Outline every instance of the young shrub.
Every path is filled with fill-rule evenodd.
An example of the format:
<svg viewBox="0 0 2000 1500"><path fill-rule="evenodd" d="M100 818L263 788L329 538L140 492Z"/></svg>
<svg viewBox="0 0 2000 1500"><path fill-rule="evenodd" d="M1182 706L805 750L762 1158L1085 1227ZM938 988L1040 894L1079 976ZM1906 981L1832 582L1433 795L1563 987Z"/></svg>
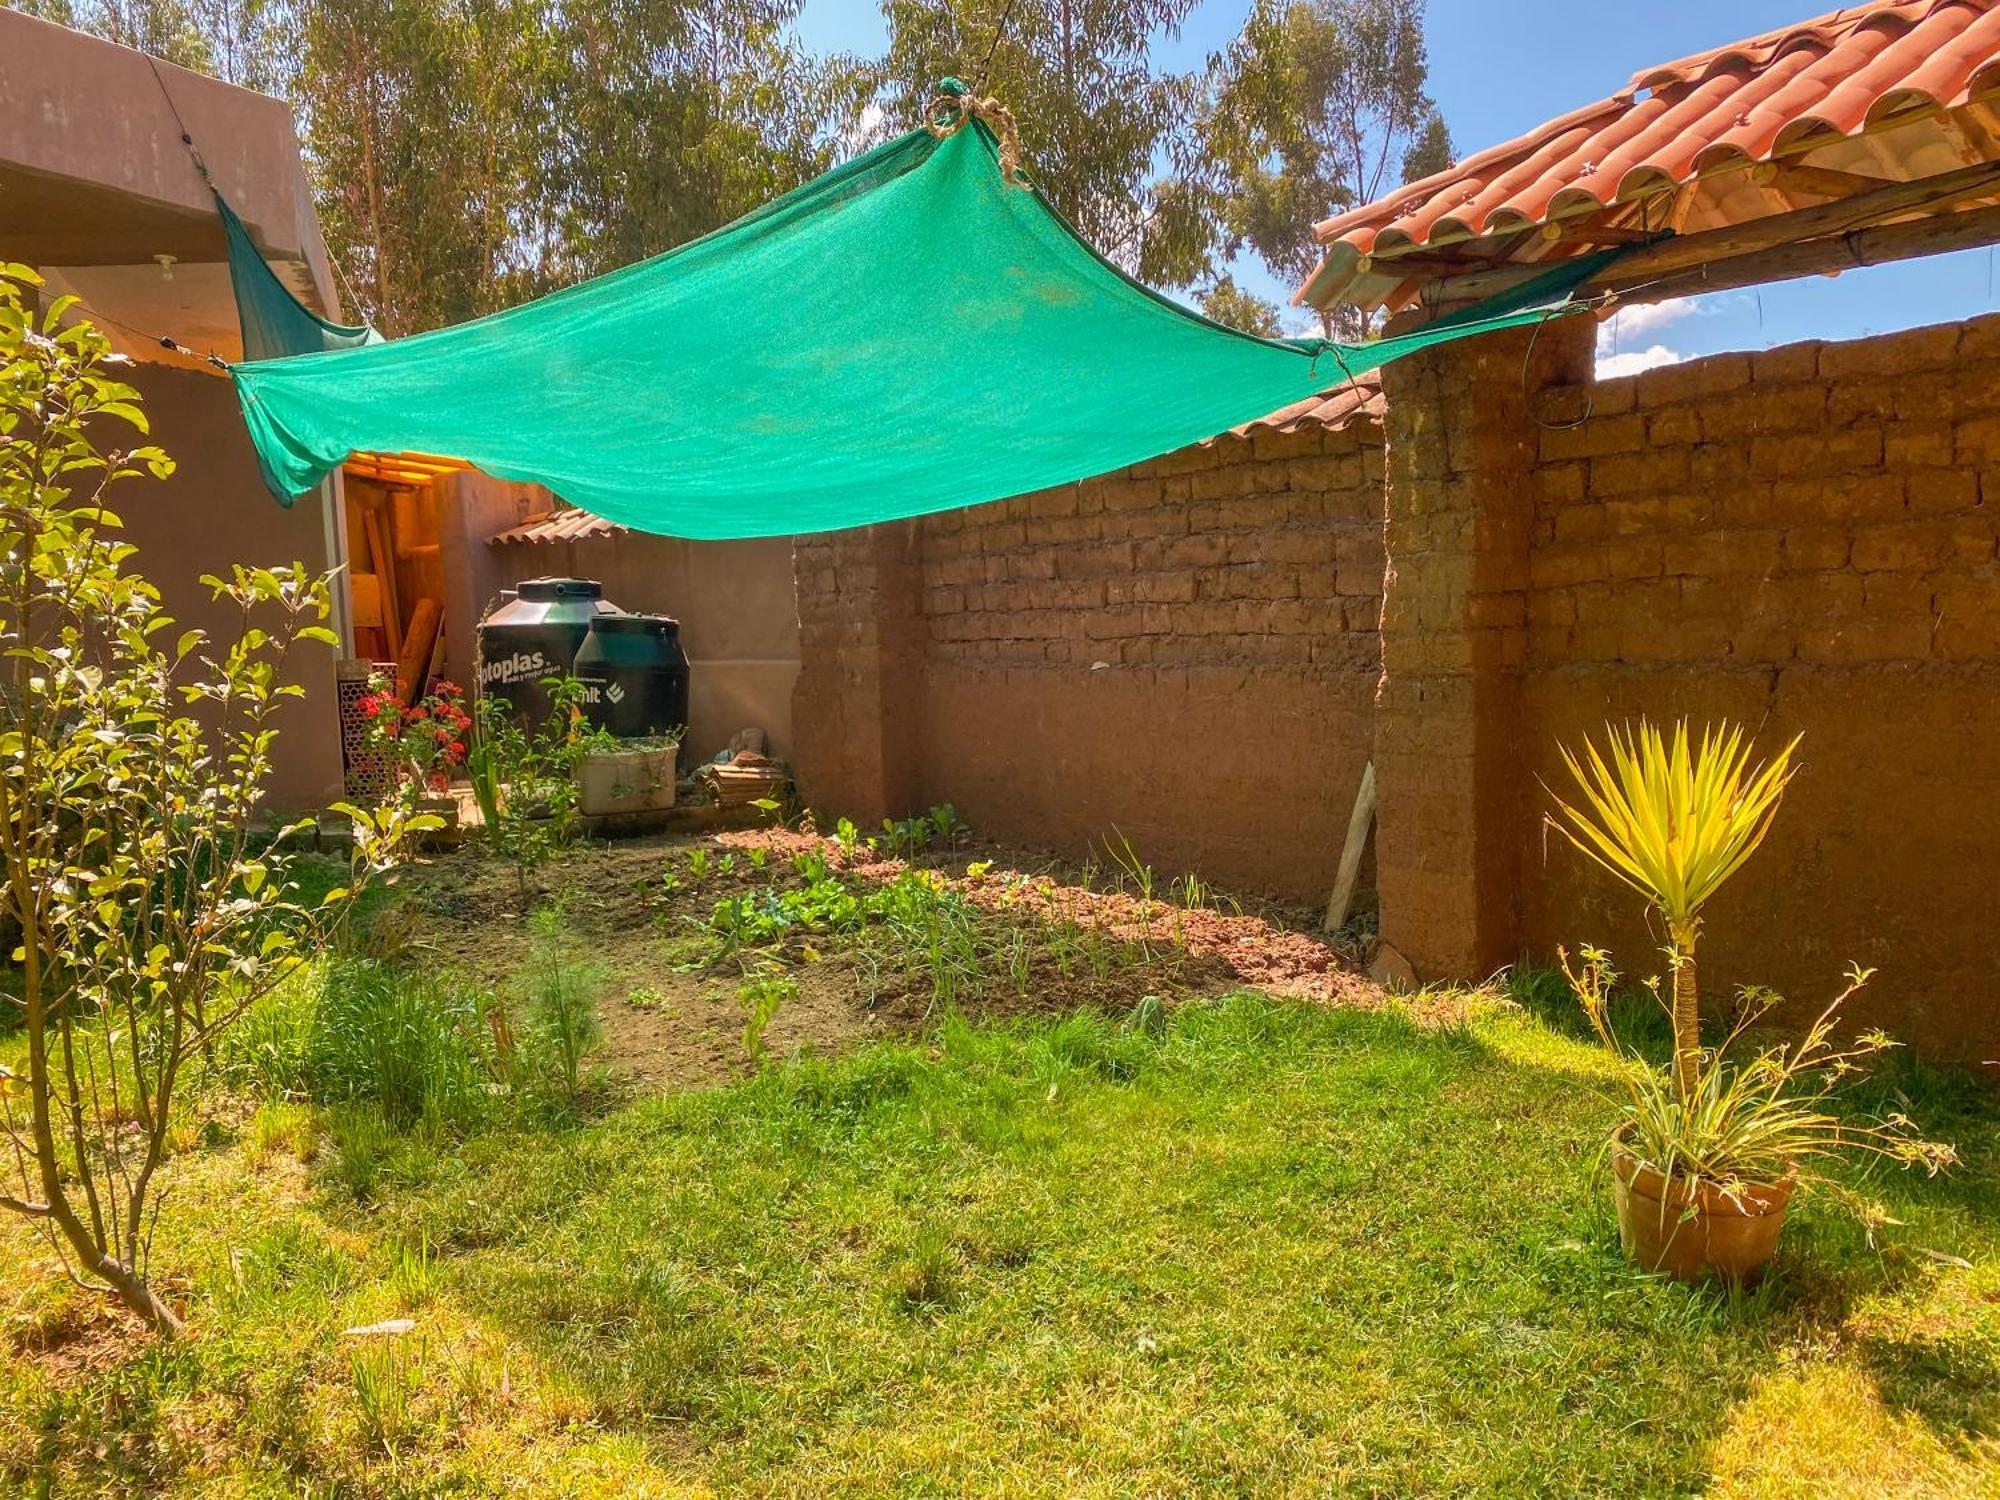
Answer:
<svg viewBox="0 0 2000 1500"><path fill-rule="evenodd" d="M573 1110L583 1090L583 1068L602 1037L596 1002L606 980L603 966L580 957L569 928L566 899L559 899L539 907L531 918L531 952L518 981L524 1019L522 1051L531 1084Z"/></svg>
<svg viewBox="0 0 2000 1500"><path fill-rule="evenodd" d="M1642 720L1635 730L1611 731L1609 759L1587 744L1583 759L1563 752L1588 808L1558 802L1570 841L1650 901L1666 926L1672 1000L1655 995L1672 1020L1672 1067L1662 1070L1624 1043L1611 1018L1616 975L1602 950L1585 947L1575 964L1562 952L1562 972L1616 1070L1621 1118L1612 1138L1612 1162L1622 1242L1642 1267L1688 1278L1716 1270L1732 1280L1755 1274L1774 1249L1795 1181L1823 1160L1857 1152L1936 1172L1956 1159L1951 1147L1919 1139L1911 1120L1899 1113L1853 1125L1831 1109L1833 1093L1894 1041L1876 1030L1838 1041L1839 1012L1869 976L1859 968L1796 1042L1752 1046L1748 1035L1778 1001L1769 990L1745 988L1729 1033L1712 1051L1701 1047L1694 955L1704 905L1766 837L1789 779L1796 738L1768 765L1751 770L1747 740L1739 726L1706 727L1696 745L1682 723L1670 739Z"/></svg>
<svg viewBox="0 0 2000 1500"><path fill-rule="evenodd" d="M1700 1069L1699 1006L1695 956L1703 906L1755 851L1767 834L1792 775L1791 758L1800 740L1797 736L1767 765L1751 768L1749 744L1740 726L1704 727L1698 747L1691 742L1685 720L1676 725L1671 740L1643 718L1635 728L1607 728L1608 757L1587 740L1581 758L1560 747L1566 764L1581 791L1581 806L1555 798L1560 817L1548 819L1577 848L1647 900L1659 914L1669 940L1676 1083L1685 1098L1693 1093Z"/></svg>
<svg viewBox="0 0 2000 1500"><path fill-rule="evenodd" d="M0 1075L0 1122L19 1181L0 1206L34 1220L75 1279L109 1290L162 1334L181 1325L148 1282L148 1260L159 1213L158 1173L174 1142L181 1077L313 945L326 941L355 884L392 860L406 834L439 823L394 807L371 813L349 807L355 851L350 882L308 905L291 878L290 829L271 842L256 825L278 733L277 709L304 690L286 681L293 652L307 643L334 644L327 583L300 568L240 568L205 583L238 611L232 640L211 644L200 631L174 631L156 589L134 570L110 492L174 467L158 448L106 446L147 427L137 393L111 373L122 360L88 323L64 324L76 299L59 297L37 318L26 295L40 280L26 267L0 264L0 637L8 642L0 677L0 930L11 934L18 967L6 989L25 1030L26 1075Z"/></svg>

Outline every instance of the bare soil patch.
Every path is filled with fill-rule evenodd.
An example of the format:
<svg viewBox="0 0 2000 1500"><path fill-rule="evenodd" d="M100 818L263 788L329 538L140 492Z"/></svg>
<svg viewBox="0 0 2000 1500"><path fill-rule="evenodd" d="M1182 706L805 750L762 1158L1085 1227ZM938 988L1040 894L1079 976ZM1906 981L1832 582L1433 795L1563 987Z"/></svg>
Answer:
<svg viewBox="0 0 2000 1500"><path fill-rule="evenodd" d="M743 963L690 960L691 941L719 902L735 896L801 887L795 856L818 854L838 880L858 891L882 887L915 865L967 898L1022 965L1009 982L987 982L955 1003L980 1017L1067 1012L1087 1005L1119 1014L1150 993L1172 1002L1243 988L1337 1004L1378 1005L1383 993L1357 971L1353 955L1290 924L1306 916L1259 904L1209 900L1192 907L1125 889L1103 889L1103 875L993 846L928 853L908 862L806 831L773 828L700 835L669 835L578 847L521 883L512 865L467 847L404 876L405 891L381 916L382 941L413 947L487 985L505 990L530 956L529 915L540 903L559 898L585 951L608 972L601 1007L609 1066L624 1086L647 1091L701 1086L747 1075ZM805 937L783 953L798 992L781 1006L763 1036L770 1053L834 1052L869 1038L908 1033L935 1018L936 997L920 971L865 958L834 943ZM1056 932L1082 935L1092 961L1064 959Z"/></svg>

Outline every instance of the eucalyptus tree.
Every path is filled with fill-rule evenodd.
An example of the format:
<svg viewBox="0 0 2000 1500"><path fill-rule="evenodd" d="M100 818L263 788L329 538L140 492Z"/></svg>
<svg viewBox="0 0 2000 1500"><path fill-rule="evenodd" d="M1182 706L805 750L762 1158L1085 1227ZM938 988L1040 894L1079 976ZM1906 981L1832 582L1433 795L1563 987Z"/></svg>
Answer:
<svg viewBox="0 0 2000 1500"><path fill-rule="evenodd" d="M215 50L199 16L200 0L9 0L9 7L75 29L82 30L188 68L206 72L215 72Z"/></svg>
<svg viewBox="0 0 2000 1500"><path fill-rule="evenodd" d="M319 0L303 9L300 66L294 90L323 230L364 312L387 334L405 334L487 313L542 286L535 197L550 58L543 5L533 0Z"/></svg>
<svg viewBox="0 0 2000 1500"><path fill-rule="evenodd" d="M1450 164L1452 142L1442 117L1429 92L1422 0L1257 0L1238 37L1210 62L1198 129L1201 150L1175 191L1211 227L1219 253L1227 258L1250 250L1284 283L1297 286L1312 272L1322 250L1310 234L1313 223Z"/></svg>
<svg viewBox="0 0 2000 1500"><path fill-rule="evenodd" d="M1183 286L1207 271L1206 234L1179 216L1162 214L1155 184L1169 164L1187 154L1197 93L1195 77L1158 68L1152 55L1158 39L1177 33L1195 0L884 0L890 38L884 69L884 107L895 128L916 125L942 77L959 75L1015 112L1034 185L1099 252L1156 285Z"/></svg>
<svg viewBox="0 0 2000 1500"><path fill-rule="evenodd" d="M872 79L863 65L842 55L819 60L804 52L791 33L801 0L612 0L608 3L554 6L549 15L534 192L546 269L558 281L596 274L682 244L801 184L833 165L871 93Z"/></svg>

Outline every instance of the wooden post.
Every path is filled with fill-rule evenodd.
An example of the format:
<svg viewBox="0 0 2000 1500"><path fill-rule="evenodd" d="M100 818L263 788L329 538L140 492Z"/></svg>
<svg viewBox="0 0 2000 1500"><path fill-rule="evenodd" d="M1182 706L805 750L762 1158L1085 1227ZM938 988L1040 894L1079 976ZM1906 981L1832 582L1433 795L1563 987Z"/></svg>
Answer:
<svg viewBox="0 0 2000 1500"><path fill-rule="evenodd" d="M1372 760L1365 765L1351 815L1333 889L1324 915L1323 929L1335 932L1346 923L1351 909L1363 854L1376 811L1375 769Z"/></svg>

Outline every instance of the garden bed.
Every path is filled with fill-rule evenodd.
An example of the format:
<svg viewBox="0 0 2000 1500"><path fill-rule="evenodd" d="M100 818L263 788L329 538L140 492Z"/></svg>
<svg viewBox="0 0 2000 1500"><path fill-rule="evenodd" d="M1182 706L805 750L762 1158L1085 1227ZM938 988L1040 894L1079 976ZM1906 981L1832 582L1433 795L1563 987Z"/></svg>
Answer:
<svg viewBox="0 0 2000 1500"><path fill-rule="evenodd" d="M972 951L953 1004L975 1018L1069 1013L1084 1005L1120 1013L1151 992L1171 1003L1251 985L1275 996L1376 1005L1383 993L1355 972L1354 954L1302 928L1311 915L1181 888L1141 895L1135 877L990 846L930 850L910 859L888 857L858 841L847 851L836 838L778 827L688 836L658 836L577 847L535 874L525 893L512 866L469 850L410 872L396 922L398 941L420 946L495 986L521 967L530 942L523 911L563 892L568 920L606 974L602 1005L609 1065L622 1080L647 1086L683 1086L743 1075L753 1066L743 1046L742 955L720 958L698 941L722 902L772 903L803 891L800 858L823 858L829 879L856 893L878 892L918 869L964 901ZM766 1040L773 1053L835 1049L872 1037L905 1034L934 1018L936 989L926 965L883 965L837 936L801 930L763 948L783 955L799 989L770 1022Z"/></svg>

